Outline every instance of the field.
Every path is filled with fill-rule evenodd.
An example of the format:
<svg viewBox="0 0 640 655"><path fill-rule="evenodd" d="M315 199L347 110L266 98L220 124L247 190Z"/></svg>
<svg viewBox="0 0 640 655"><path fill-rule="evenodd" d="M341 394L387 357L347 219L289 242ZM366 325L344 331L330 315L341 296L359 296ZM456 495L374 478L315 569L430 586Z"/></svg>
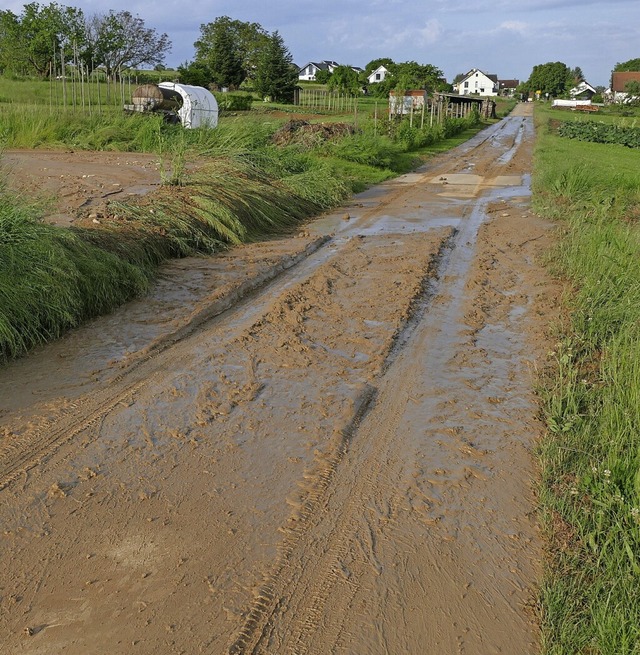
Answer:
<svg viewBox="0 0 640 655"><path fill-rule="evenodd" d="M637 592L640 575L640 413L640 349L640 227L640 151L618 145L581 142L556 135L558 118L583 121L588 119L540 107L536 113L538 136L534 177L534 201L538 211L558 219L563 238L549 260L551 268L568 281L567 299L568 319L557 324L556 369L541 382L549 433L541 448L542 485L540 495L549 547L547 577L542 597L544 639L547 653L636 653L640 642L640 599ZM631 126L638 124L636 115L598 115L595 120Z"/></svg>

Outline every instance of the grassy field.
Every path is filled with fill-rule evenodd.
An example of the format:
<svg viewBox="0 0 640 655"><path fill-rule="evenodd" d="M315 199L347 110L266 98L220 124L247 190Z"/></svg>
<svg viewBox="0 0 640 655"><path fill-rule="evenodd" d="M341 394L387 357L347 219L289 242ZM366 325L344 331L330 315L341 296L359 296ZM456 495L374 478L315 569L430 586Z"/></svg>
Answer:
<svg viewBox="0 0 640 655"><path fill-rule="evenodd" d="M549 434L540 447L542 478L540 498L548 546L545 582L541 598L545 652L555 654L628 655L640 653L640 222L640 151L617 145L593 144L559 137L555 131L558 120L586 120L578 116L540 106L536 108L537 140L534 177L534 201L537 211L558 220L563 238L550 259L557 274L568 281L566 303L571 320L558 328L555 371L541 382ZM639 115L622 116L618 112L608 115L597 114L596 120L636 124Z"/></svg>

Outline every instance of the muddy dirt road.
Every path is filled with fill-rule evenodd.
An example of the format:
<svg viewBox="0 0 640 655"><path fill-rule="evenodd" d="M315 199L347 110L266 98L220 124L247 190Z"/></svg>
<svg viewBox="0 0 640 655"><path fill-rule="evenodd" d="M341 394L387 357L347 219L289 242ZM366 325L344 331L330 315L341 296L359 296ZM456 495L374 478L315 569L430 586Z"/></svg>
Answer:
<svg viewBox="0 0 640 655"><path fill-rule="evenodd" d="M547 355L544 329L553 314L555 291L537 260L552 238L552 227L529 211L529 176L533 128L528 106L519 106L511 116L425 168L359 195L348 207L311 223L297 238L244 247L218 258L185 260L171 264L151 294L0 371L0 630L3 654L129 654L449 654L536 653L538 649L534 605L540 556L532 491L534 473L531 451L541 430L532 388L536 367Z"/></svg>

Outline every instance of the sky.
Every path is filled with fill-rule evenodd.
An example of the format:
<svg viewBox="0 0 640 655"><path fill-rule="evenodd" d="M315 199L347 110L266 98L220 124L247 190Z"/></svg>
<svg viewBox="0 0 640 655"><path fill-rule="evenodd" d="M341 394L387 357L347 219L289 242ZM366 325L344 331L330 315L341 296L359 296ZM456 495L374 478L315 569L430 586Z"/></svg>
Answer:
<svg viewBox="0 0 640 655"><path fill-rule="evenodd" d="M173 46L164 63L171 68L194 58L194 42L200 37L200 26L223 16L242 21L259 23L266 31L280 33L296 64L302 66L311 61L333 60L341 64L364 67L375 58L388 57L397 62L413 61L438 66L450 83L457 74L477 68L500 79L528 80L534 65L560 61L571 68L580 67L587 81L594 86L608 86L611 72L616 63L640 57L640 0L413 0L315 0L168 0L58 0L58 4L81 8L86 15L125 10L141 17L147 26L169 36ZM2 0L0 7L20 14L25 2Z"/></svg>

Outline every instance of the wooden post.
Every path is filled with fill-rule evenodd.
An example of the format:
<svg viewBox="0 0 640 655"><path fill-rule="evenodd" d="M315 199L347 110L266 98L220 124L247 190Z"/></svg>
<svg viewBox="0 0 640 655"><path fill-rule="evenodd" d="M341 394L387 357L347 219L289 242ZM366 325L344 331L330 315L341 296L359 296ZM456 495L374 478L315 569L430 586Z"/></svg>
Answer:
<svg viewBox="0 0 640 655"><path fill-rule="evenodd" d="M423 98L422 108L421 113L421 126L420 124L421 131L424 127L425 107L426 102L426 98Z"/></svg>
<svg viewBox="0 0 640 655"><path fill-rule="evenodd" d="M377 137L377 132L378 112L378 102L376 99L374 109L374 137L378 138Z"/></svg>
<svg viewBox="0 0 640 655"><path fill-rule="evenodd" d="M60 53L61 65L62 84L63 88L63 104L66 110L67 99L66 96L66 81L65 76L64 53L64 49L61 49Z"/></svg>

